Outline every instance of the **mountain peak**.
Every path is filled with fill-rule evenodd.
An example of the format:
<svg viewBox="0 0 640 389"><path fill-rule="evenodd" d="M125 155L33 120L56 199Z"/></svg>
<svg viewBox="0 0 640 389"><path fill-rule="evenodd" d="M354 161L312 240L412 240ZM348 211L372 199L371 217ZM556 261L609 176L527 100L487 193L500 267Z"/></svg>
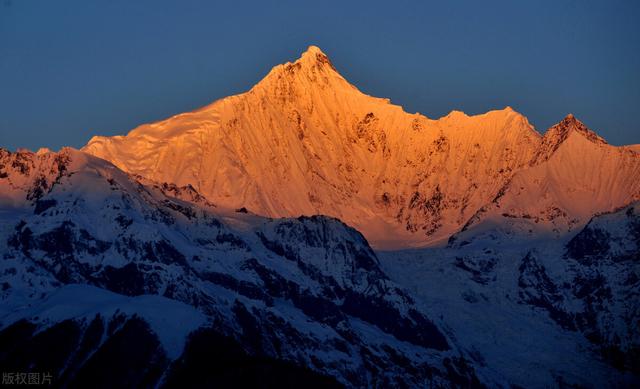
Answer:
<svg viewBox="0 0 640 389"><path fill-rule="evenodd" d="M548 129L543 138L543 141L537 155L531 162L532 165L548 160L557 149L570 138L572 134L577 134L592 143L598 145L608 144L605 140L590 129L582 122L569 112L560 122Z"/></svg>
<svg viewBox="0 0 640 389"><path fill-rule="evenodd" d="M346 81L338 72L324 52L317 46L311 45L294 61L281 64L274 66L268 74L257 84L253 88L254 91L266 91L270 94L276 93L282 98L293 98L296 94L294 89L302 90L318 87L336 89L349 89L342 86Z"/></svg>
<svg viewBox="0 0 640 389"><path fill-rule="evenodd" d="M302 53L300 57L295 63L303 63L315 65L329 64L332 68L333 66L327 55L318 47L314 45L310 45L305 52Z"/></svg>
<svg viewBox="0 0 640 389"><path fill-rule="evenodd" d="M315 55L319 54L324 55L326 56L322 50L317 46L313 45L309 45L307 49L302 55Z"/></svg>
<svg viewBox="0 0 640 389"><path fill-rule="evenodd" d="M564 141L571 133L575 132L580 134L590 141L597 144L606 144L607 142L601 137L591 130L582 122L570 113L557 124L549 129L545 137L548 136L555 138L557 140Z"/></svg>
<svg viewBox="0 0 640 389"><path fill-rule="evenodd" d="M588 128L583 124L585 123L582 122L571 113L569 113L558 123L554 126L551 128L558 127L559 127L567 129L584 129Z"/></svg>

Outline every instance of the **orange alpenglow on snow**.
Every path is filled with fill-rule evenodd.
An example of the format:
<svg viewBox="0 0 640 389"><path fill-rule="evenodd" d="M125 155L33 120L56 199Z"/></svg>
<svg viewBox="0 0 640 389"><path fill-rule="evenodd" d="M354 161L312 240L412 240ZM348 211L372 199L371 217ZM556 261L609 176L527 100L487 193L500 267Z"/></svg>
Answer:
<svg viewBox="0 0 640 389"><path fill-rule="evenodd" d="M640 198L640 155L636 146L613 147L570 115L541 137L524 116L509 107L472 117L456 110L437 120L410 113L384 99L365 95L341 76L321 49L312 45L297 61L275 66L266 77L246 93L220 99L200 109L138 127L125 136L94 137L82 150L110 161L123 170L154 180L182 185L190 184L216 205L236 208L245 207L257 214L275 217L321 214L337 217L361 231L374 246L381 249L437 245L463 229L480 228L485 220L491 226L496 218L515 219L540 231L563 233L586 223L593 214L615 209Z"/></svg>

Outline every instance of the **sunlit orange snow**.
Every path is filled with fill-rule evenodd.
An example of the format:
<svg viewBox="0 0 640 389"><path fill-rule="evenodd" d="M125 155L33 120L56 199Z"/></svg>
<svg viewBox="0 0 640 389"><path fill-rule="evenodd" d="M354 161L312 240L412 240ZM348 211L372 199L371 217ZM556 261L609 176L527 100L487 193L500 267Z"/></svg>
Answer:
<svg viewBox="0 0 640 389"><path fill-rule="evenodd" d="M478 226L484 220L516 216L522 222L540 229L560 233L584 224L593 213L612 210L640 197L640 155L631 147L623 148L611 146L589 134L575 118L567 117L562 135L555 130L542 137L522 115L509 107L470 117L457 110L435 121L420 114L410 114L388 100L365 95L345 80L318 47L311 46L296 62L275 66L264 79L246 93L221 99L201 109L138 127L125 136L93 137L83 150L112 162L120 168L158 181L192 185L216 204L235 208L243 206L258 214L278 217L317 214L334 216L357 228L378 248L422 246L441 242L464 227Z"/></svg>

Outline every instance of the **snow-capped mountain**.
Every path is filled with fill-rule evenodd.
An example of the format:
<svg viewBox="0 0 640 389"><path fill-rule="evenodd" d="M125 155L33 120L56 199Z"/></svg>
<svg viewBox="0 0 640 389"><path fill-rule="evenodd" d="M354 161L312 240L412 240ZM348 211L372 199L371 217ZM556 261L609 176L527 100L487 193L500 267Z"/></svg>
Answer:
<svg viewBox="0 0 640 389"><path fill-rule="evenodd" d="M472 117L457 111L437 120L408 112L384 99L367 96L343 79L323 52L313 45L295 62L277 66L248 92L216 101L207 107L134 129L127 136L95 137L81 150L0 152L0 366L15 372L35 370L53 372L60 387L87 387L99 382L107 387L307 386L330 387L636 387L640 386L640 145L613 147L570 114L542 136L511 107ZM373 248L404 250L374 252Z"/></svg>
<svg viewBox="0 0 640 389"><path fill-rule="evenodd" d="M191 185L214 203L234 208L245 207L258 214L275 217L323 214L336 217L359 229L376 248L397 248L429 245L445 240L492 204L510 188L510 195L501 201L509 214L561 220L550 227L564 230L583 225L594 213L610 211L640 197L640 156L630 148L612 147L570 115L541 137L522 115L509 108L474 116L455 111L435 121L420 114L410 114L388 100L368 96L346 81L319 48L311 46L297 61L274 67L269 74L248 92L219 100L201 109L138 127L125 136L93 137L83 150L112 162L123 170L161 182ZM530 200L542 191L551 195L542 202ZM518 195L513 192L524 192L528 198L507 199ZM616 190L610 196L602 191Z"/></svg>
<svg viewBox="0 0 640 389"><path fill-rule="evenodd" d="M638 181L640 158L636 153L607 145L595 135L584 138L585 131L573 124L561 125L543 137L529 124L526 118L509 107L470 117L457 110L435 121L420 114L410 114L388 100L368 96L346 81L319 48L312 46L296 62L275 66L264 79L246 93L221 99L201 109L138 127L125 136L93 137L83 150L112 162L123 170L163 182L191 185L214 203L235 208L244 207L258 214L274 217L324 214L336 217L358 229L378 248L421 246L442 241L461 229L477 212L493 202L513 180L537 183L548 170L544 161L552 157L552 165L563 164L565 158L586 158L592 154L607 154L608 165L600 167L564 164L564 172L570 171L580 179L579 187L563 188L560 182L547 180L544 184L558 186L558 190L593 192L613 184L618 191L608 202L585 203L577 216L571 208L561 209L569 220L612 209L639 195L637 185L627 186L628 181ZM552 200L534 213L548 212ZM514 178L518 173L530 170L523 178Z"/></svg>
<svg viewBox="0 0 640 389"><path fill-rule="evenodd" d="M70 148L57 153L0 150L0 226L0 283L2 287L0 306L0 364L20 372L34 367L54 373L58 385L80 387L98 376L106 386L181 386L185 378L196 385L235 382L264 376L276 381L291 380L296 384L318 379L328 385L368 386L474 385L481 382L464 350L417 308L415 300L381 270L377 256L360 233L335 219L321 216L274 220L256 216L243 209L225 209L209 202L190 187L153 183L125 173L106 161ZM197 371L208 360L219 362L220 374L209 375L210 367ZM117 375L104 369L110 366L119 366Z"/></svg>

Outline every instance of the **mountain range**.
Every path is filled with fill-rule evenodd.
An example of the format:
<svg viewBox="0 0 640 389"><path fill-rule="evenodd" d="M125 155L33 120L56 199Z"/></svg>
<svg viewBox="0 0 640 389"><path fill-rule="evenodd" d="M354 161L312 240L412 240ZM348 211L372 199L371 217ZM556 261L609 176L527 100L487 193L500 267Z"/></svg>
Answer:
<svg viewBox="0 0 640 389"><path fill-rule="evenodd" d="M51 372L56 387L213 387L225 386L294 387L638 387L640 374L640 146L612 146L570 114L541 136L526 118L509 107L473 117L457 111L436 120L367 95L348 83L319 48L312 46L296 61L277 66L249 92L225 98L197 110L136 128L125 136L93 137L83 149L0 151L0 366L4 372Z"/></svg>
<svg viewBox="0 0 640 389"><path fill-rule="evenodd" d="M431 246L443 242L469 224L480 220L490 222L503 214L540 221L539 227L546 232L565 233L585 224L596 213L609 212L640 198L640 156L638 147L616 147L609 145L571 114L541 136L526 118L509 107L470 117L457 110L437 120L406 112L388 100L365 95L343 78L320 48L311 46L297 61L274 67L264 79L246 93L221 99L196 111L177 115L162 121L138 127L125 136L93 137L82 150L111 162L125 171L161 182L191 185L214 203L235 208L244 207L258 214L273 217L324 214L338 218L362 232L374 247L381 249Z"/></svg>

